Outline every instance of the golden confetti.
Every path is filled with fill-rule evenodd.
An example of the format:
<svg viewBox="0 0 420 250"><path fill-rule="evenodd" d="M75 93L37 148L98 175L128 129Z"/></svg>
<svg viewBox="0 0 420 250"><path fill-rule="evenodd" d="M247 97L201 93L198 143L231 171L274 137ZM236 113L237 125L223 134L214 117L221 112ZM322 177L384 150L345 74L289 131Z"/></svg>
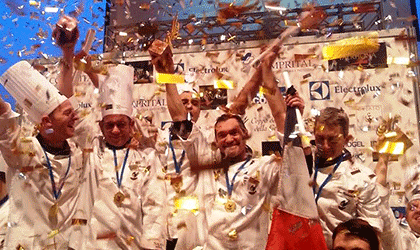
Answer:
<svg viewBox="0 0 420 250"><path fill-rule="evenodd" d="M196 213L199 211L199 205L198 198L194 196L187 196L183 197L177 198L174 199L174 203L175 209L180 210L186 210Z"/></svg>
<svg viewBox="0 0 420 250"><path fill-rule="evenodd" d="M237 240L238 236L238 234L236 230L235 229L231 230L228 234L228 236L230 240Z"/></svg>
<svg viewBox="0 0 420 250"><path fill-rule="evenodd" d="M353 12L358 13L363 13L376 12L376 9L374 3L369 3L370 2L366 3L357 3L353 4Z"/></svg>
<svg viewBox="0 0 420 250"><path fill-rule="evenodd" d="M140 9L145 10L149 10L150 8L150 4L148 3L141 3L139 7Z"/></svg>
<svg viewBox="0 0 420 250"><path fill-rule="evenodd" d="M29 2L30 6L39 7L40 6L40 2L35 1L31 0Z"/></svg>
<svg viewBox="0 0 420 250"><path fill-rule="evenodd" d="M233 81L229 80L215 80L214 83L214 88L217 89L234 89L236 88L236 84Z"/></svg>
<svg viewBox="0 0 420 250"><path fill-rule="evenodd" d="M186 25L186 27L189 32L189 33L193 33L195 30L195 28L193 24L190 23Z"/></svg>
<svg viewBox="0 0 420 250"><path fill-rule="evenodd" d="M217 20L222 24L226 23L226 19L237 17L241 14L248 11L252 10L256 8L259 2L257 0L256 2L247 6L245 1L244 5L237 6L232 3L219 3L219 8L221 8L218 12L217 16Z"/></svg>
<svg viewBox="0 0 420 250"><path fill-rule="evenodd" d="M51 238L55 236L59 233L59 230L55 230L51 231L48 235L48 238Z"/></svg>
<svg viewBox="0 0 420 250"><path fill-rule="evenodd" d="M160 84L177 84L184 83L185 81L185 77L184 75L172 74L157 73L156 78L156 82Z"/></svg>
<svg viewBox="0 0 420 250"><path fill-rule="evenodd" d="M368 37L353 37L340 40L332 44L322 48L323 59L327 60L331 60L349 57L353 57L358 56L363 54L376 53L379 49L378 37L378 33L374 32Z"/></svg>

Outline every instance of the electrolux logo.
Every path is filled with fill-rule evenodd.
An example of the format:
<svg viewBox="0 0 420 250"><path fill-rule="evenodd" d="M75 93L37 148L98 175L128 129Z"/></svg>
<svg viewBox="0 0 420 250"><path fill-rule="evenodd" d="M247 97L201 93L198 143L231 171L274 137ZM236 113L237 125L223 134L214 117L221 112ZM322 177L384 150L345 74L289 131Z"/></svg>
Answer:
<svg viewBox="0 0 420 250"><path fill-rule="evenodd" d="M210 67L197 68L195 67L189 68L189 71L192 72L198 73L198 72L206 74L212 74L218 72L223 73L227 73L229 72L228 67L222 67L220 68L216 66L217 67L208 66Z"/></svg>
<svg viewBox="0 0 420 250"><path fill-rule="evenodd" d="M329 100L330 98L330 93L329 82L327 81L315 81L313 82L309 82L310 96L310 100Z"/></svg>
<svg viewBox="0 0 420 250"><path fill-rule="evenodd" d="M381 91L381 87L380 86L376 86L366 85L367 86L349 87L337 86L334 88L334 92L337 93L355 93L361 95L365 94L368 92L372 92Z"/></svg>

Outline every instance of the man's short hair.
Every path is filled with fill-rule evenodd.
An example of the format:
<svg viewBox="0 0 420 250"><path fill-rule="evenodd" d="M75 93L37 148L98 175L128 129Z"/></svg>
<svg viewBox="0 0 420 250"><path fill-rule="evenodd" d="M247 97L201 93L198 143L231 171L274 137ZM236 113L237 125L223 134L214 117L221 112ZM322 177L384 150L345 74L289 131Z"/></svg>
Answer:
<svg viewBox="0 0 420 250"><path fill-rule="evenodd" d="M228 113L227 113L218 117L215 123L214 127L216 128L217 124L221 122L228 121L226 120L232 119L232 118L237 120L239 124L242 131L248 136L248 130L247 130L245 125L242 119L239 115ZM215 128L215 132L216 134L216 130Z"/></svg>
<svg viewBox="0 0 420 250"><path fill-rule="evenodd" d="M318 122L326 125L329 126L340 126L342 129L343 135L346 136L349 134L349 119L347 115L342 108L327 107L320 111L320 115L316 116L315 121L315 128Z"/></svg>
<svg viewBox="0 0 420 250"><path fill-rule="evenodd" d="M367 222L361 219L351 219L345 222L340 223L334 230L332 238L334 242L335 238L336 240L337 235L342 233L348 236L353 236L359 238L365 242L369 243L371 250L379 250L379 241L377 233L375 229Z"/></svg>

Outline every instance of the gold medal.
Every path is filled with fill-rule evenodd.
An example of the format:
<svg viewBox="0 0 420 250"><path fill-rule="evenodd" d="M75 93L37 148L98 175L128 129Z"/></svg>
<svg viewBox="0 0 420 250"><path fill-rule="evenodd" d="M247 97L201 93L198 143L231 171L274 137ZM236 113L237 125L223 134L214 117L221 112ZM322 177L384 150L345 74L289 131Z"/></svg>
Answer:
<svg viewBox="0 0 420 250"><path fill-rule="evenodd" d="M121 206L124 199L125 199L125 195L120 191L118 192L114 195L114 202L117 206Z"/></svg>
<svg viewBox="0 0 420 250"><path fill-rule="evenodd" d="M230 199L227 199L227 200L224 205L226 211L229 212L234 212L236 209L236 203Z"/></svg>
<svg viewBox="0 0 420 250"><path fill-rule="evenodd" d="M173 175L171 175L170 180L171 187L172 185L174 189L177 193L180 193L183 185L183 180L181 175L177 174Z"/></svg>
<svg viewBox="0 0 420 250"><path fill-rule="evenodd" d="M59 207L58 208L58 203L55 203L50 207L49 212L48 214L49 218L57 218Z"/></svg>

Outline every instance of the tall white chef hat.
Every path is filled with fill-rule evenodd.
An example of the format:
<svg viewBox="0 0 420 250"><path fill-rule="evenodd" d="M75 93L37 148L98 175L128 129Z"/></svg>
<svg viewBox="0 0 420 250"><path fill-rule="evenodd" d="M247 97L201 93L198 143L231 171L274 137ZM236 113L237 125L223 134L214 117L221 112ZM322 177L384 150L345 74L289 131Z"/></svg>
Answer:
<svg viewBox="0 0 420 250"><path fill-rule="evenodd" d="M68 99L59 93L58 89L53 85L26 61L20 61L12 66L0 77L0 81L5 88L16 100L19 105L27 112L30 119L36 123L40 123L43 115L48 115L62 103Z"/></svg>
<svg viewBox="0 0 420 250"><path fill-rule="evenodd" d="M108 75L101 81L100 88L100 92L99 103L101 104L101 108L102 118L108 115L115 114L122 114L131 117L133 110L132 102L133 102L132 90L134 82L134 68L130 66L119 64L119 65L108 67Z"/></svg>
<svg viewBox="0 0 420 250"><path fill-rule="evenodd" d="M406 202L410 202L414 200L420 199L420 165L416 165L411 167L406 171L405 176L404 186L405 192Z"/></svg>

